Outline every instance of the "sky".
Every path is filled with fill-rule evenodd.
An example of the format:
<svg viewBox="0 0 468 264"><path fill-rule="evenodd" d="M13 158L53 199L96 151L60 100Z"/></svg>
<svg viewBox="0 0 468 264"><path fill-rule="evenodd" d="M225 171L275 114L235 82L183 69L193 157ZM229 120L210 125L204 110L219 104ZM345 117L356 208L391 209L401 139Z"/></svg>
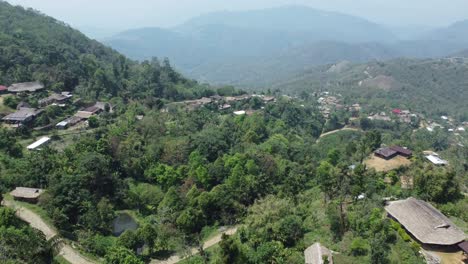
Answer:
<svg viewBox="0 0 468 264"><path fill-rule="evenodd" d="M231 10L246 10L266 8L287 5L306 5L314 8L345 13L362 17L377 23L386 25L399 26L405 25L444 26L460 20L468 19L468 0L130 0L7 0L7 2L33 8L67 23L84 31L88 30L121 31L128 29L142 27L170 27L180 24L192 17L209 12Z"/></svg>

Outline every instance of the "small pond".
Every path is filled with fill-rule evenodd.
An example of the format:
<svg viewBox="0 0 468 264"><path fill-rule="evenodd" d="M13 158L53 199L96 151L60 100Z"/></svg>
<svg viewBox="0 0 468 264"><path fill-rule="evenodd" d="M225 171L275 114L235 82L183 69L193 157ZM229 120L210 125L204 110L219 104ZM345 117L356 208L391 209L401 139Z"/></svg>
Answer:
<svg viewBox="0 0 468 264"><path fill-rule="evenodd" d="M127 213L120 213L113 222L113 233L115 236L119 236L123 233L128 230L135 230L138 228L138 224L132 216Z"/></svg>

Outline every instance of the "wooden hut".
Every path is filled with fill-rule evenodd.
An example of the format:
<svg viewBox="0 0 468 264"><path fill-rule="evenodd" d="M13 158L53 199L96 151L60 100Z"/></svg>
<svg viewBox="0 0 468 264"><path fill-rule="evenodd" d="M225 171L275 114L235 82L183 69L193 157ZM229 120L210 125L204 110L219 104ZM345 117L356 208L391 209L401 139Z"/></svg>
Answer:
<svg viewBox="0 0 468 264"><path fill-rule="evenodd" d="M16 200L21 201L32 203L37 203L44 190L40 189L32 188L20 187L18 187L10 193L12 197Z"/></svg>
<svg viewBox="0 0 468 264"><path fill-rule="evenodd" d="M393 158L398 155L397 151L394 150L390 148L381 148L374 152L375 156L379 157L386 160L389 160Z"/></svg>

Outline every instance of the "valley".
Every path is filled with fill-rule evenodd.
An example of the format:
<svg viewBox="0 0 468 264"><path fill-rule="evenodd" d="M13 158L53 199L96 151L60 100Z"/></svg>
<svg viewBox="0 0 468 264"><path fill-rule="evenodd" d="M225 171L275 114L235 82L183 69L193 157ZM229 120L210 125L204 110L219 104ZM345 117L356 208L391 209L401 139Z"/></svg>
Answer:
<svg viewBox="0 0 468 264"><path fill-rule="evenodd" d="M144 27L125 31L101 42L90 38L66 23L35 10L0 1L0 262L35 264L269 264L323 264L327 263L412 264L432 263L459 264L467 261L468 201L468 72L466 21L415 34L413 30L384 26L356 16L301 6L271 7L259 10L221 11L198 16L168 28ZM116 12L128 3L114 2ZM110 19L116 14L104 13L102 17ZM150 9L150 2L140 6Z"/></svg>

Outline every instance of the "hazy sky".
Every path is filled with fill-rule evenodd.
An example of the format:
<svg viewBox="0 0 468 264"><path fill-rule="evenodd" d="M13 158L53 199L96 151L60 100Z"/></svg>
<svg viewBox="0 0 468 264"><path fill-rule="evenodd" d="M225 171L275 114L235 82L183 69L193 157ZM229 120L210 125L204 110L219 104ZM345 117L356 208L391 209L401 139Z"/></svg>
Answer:
<svg viewBox="0 0 468 264"><path fill-rule="evenodd" d="M446 25L459 20L468 19L468 0L7 0L8 2L34 8L76 27L92 27L121 30L138 27L149 26L169 27L180 23L191 17L204 13L222 10L241 10L262 8L285 5L305 5L320 9L342 12L363 17L378 23L390 25L429 25L433 26Z"/></svg>

